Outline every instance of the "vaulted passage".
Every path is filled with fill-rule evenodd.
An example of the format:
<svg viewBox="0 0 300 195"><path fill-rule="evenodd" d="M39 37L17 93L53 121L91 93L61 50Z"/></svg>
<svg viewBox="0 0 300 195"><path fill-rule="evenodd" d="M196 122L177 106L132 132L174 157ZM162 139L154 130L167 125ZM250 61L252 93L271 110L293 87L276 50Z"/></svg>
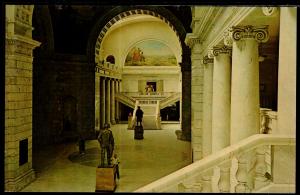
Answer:
<svg viewBox="0 0 300 195"><path fill-rule="evenodd" d="M144 6L54 5L6 5L5 40L5 191L35 191L94 192L96 182L96 169L100 161L100 148L97 138L109 123L115 140L115 151L121 160L120 169L121 180L117 180L116 192L151 191L190 192L257 192L267 186L278 193L294 188L294 157L296 88L296 10L291 7L242 7L200 6ZM144 139L136 140L134 135L137 124L136 113L139 106L143 112ZM276 170L285 170L279 156L284 156L290 169L285 172ZM279 185L287 183L288 187L276 191ZM260 141L265 139L265 148L259 148Z"/></svg>

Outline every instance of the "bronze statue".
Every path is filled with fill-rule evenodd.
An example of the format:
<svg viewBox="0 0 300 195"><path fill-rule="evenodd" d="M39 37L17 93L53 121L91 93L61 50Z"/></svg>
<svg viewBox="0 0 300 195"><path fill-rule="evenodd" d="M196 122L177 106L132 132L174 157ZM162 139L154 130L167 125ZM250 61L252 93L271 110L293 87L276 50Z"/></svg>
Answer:
<svg viewBox="0 0 300 195"><path fill-rule="evenodd" d="M105 129L101 131L100 132L98 136L98 141L100 145L101 155L100 165L98 166L103 167L110 166L111 164L111 158L113 153L114 147L114 140L112 132L110 129L110 124L105 124L104 127ZM106 160L107 164L105 164L105 156L106 158ZM105 154L106 152L106 155Z"/></svg>
<svg viewBox="0 0 300 195"><path fill-rule="evenodd" d="M139 105L138 108L136 112L136 117L137 121L136 119L137 125L137 127L139 122L141 127L142 125L143 112L140 107Z"/></svg>

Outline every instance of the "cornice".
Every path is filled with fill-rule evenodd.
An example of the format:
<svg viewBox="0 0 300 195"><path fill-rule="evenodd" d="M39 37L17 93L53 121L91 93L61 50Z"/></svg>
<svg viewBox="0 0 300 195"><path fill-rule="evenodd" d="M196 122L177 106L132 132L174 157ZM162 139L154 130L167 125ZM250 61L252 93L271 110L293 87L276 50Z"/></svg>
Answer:
<svg viewBox="0 0 300 195"><path fill-rule="evenodd" d="M205 22L213 23L217 23L215 22L218 21L223 22L218 25L211 26L209 30L208 28L205 34L204 32L205 37L201 34L197 34L201 32L198 32L194 34L200 37L201 37L202 43L201 52L206 51L210 48L211 48L215 45L219 44L222 40L224 38L224 34L228 28L237 25L242 21L252 12L257 8L253 7L228 7L221 9L219 15L214 20L214 22L209 21L209 20ZM225 15L227 14L228 16Z"/></svg>

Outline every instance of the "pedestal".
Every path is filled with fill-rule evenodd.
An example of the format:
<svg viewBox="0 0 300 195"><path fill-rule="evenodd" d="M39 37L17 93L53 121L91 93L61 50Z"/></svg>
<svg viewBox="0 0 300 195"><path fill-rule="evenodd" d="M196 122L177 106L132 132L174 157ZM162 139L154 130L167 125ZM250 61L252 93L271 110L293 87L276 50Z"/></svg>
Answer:
<svg viewBox="0 0 300 195"><path fill-rule="evenodd" d="M116 182L114 176L116 171L116 167L114 166L110 167L105 167L97 168L96 171L96 187L95 192L115 191L116 187Z"/></svg>
<svg viewBox="0 0 300 195"><path fill-rule="evenodd" d="M134 133L134 139L143 139L143 132L144 134L143 126L135 126Z"/></svg>

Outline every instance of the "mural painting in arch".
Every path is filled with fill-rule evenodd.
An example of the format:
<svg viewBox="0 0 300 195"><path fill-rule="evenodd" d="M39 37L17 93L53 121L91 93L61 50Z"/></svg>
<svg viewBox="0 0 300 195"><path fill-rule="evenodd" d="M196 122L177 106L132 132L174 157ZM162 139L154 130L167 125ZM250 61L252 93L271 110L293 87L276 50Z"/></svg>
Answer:
<svg viewBox="0 0 300 195"><path fill-rule="evenodd" d="M131 49L127 55L125 62L125 66L175 66L177 65L177 61L175 56L168 46L161 42L154 40L149 40L141 42L140 42L134 45Z"/></svg>

